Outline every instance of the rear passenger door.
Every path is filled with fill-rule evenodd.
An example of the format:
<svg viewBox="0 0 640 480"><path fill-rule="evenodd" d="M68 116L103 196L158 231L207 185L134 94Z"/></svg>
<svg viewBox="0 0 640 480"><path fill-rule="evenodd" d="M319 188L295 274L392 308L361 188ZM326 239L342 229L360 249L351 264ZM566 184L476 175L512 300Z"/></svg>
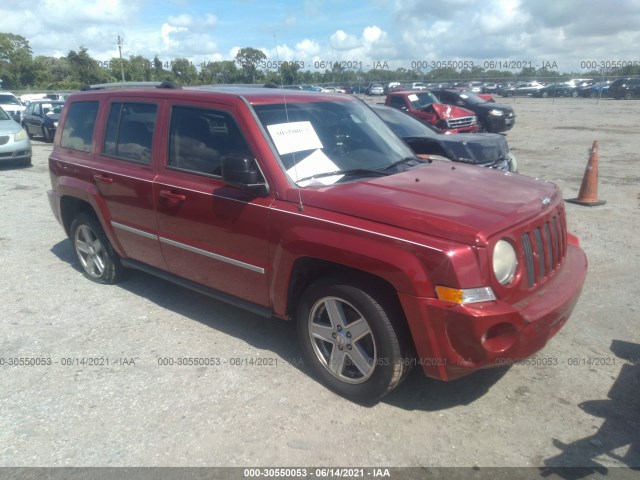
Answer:
<svg viewBox="0 0 640 480"><path fill-rule="evenodd" d="M254 159L254 150L244 136L236 113L231 106L224 105L205 107L174 102L170 107L170 117L166 139L166 161L159 168L155 188L160 242L170 273L264 307L269 307L268 282L268 253L267 242L268 208L273 201L273 195L261 196L226 185L221 179L221 159L226 155L238 155Z"/></svg>
<svg viewBox="0 0 640 480"><path fill-rule="evenodd" d="M156 173L156 167L153 161L158 149L154 146L156 122L163 103L150 101L139 102L128 99L112 99L106 106L106 125L98 140L101 144L98 148L99 154L93 170L93 179L107 208L109 215L106 219L109 223L125 256L152 266L166 270L166 265L158 242L153 189L153 183Z"/></svg>

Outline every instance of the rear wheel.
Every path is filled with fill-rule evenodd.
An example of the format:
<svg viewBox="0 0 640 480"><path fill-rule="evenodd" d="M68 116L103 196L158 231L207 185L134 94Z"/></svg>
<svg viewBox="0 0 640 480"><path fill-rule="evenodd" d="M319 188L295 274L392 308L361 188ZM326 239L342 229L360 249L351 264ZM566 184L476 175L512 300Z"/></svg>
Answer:
<svg viewBox="0 0 640 480"><path fill-rule="evenodd" d="M71 224L71 237L76 255L83 270L84 276L93 281L104 284L113 284L120 280L124 273L124 269L117 254L111 245L98 221L94 216L84 213L80 213Z"/></svg>
<svg viewBox="0 0 640 480"><path fill-rule="evenodd" d="M633 98L633 93L630 91L626 91L624 94L624 98L625 100L629 100Z"/></svg>
<svg viewBox="0 0 640 480"><path fill-rule="evenodd" d="M406 362L407 344L402 328L398 324L402 315L385 294L378 289L358 279L347 280L331 276L320 280L306 289L298 307L297 321L298 333L305 361L321 381L336 393L356 402L373 402L389 392L399 384L407 370Z"/></svg>

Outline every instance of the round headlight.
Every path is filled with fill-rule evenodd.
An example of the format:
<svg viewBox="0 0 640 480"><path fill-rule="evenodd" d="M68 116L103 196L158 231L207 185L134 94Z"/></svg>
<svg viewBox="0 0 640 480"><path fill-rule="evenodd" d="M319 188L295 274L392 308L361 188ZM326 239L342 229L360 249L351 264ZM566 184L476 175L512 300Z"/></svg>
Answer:
<svg viewBox="0 0 640 480"><path fill-rule="evenodd" d="M496 278L501 285L508 285L514 280L517 267L518 264L515 250L509 241L502 239L495 244L493 255L493 268Z"/></svg>

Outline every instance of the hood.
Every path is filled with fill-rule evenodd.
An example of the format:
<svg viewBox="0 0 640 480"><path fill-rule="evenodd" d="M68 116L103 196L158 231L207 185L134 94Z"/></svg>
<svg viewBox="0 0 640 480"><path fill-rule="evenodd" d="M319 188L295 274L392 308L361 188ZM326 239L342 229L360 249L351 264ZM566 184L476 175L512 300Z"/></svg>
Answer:
<svg viewBox="0 0 640 480"><path fill-rule="evenodd" d="M10 112L16 112L20 111L21 112L27 109L26 108L26 107L20 105L10 104L4 104L0 105L7 113Z"/></svg>
<svg viewBox="0 0 640 480"><path fill-rule="evenodd" d="M500 103L492 102L488 101L484 103L478 103L473 107L480 111L487 112L497 109L509 114L513 114L514 111L512 107L508 105Z"/></svg>
<svg viewBox="0 0 640 480"><path fill-rule="evenodd" d="M12 119L10 120L0 120L0 135L11 135L19 132L23 127Z"/></svg>
<svg viewBox="0 0 640 480"><path fill-rule="evenodd" d="M556 185L525 176L501 173L493 170L441 161L433 161L432 163L390 176L324 187L302 189L301 194L304 205L369 220L466 244L482 246L486 244L489 237L516 224L538 215L544 210L554 208L561 200L561 194ZM291 201L297 201L297 190L291 190ZM549 205L543 206L543 197L548 197L551 201Z"/></svg>
<svg viewBox="0 0 640 480"><path fill-rule="evenodd" d="M404 139L417 154L441 154L454 161L478 165L492 165L507 155L509 151L507 142L503 135L487 133L476 133L470 134L461 133L452 135L439 134L435 138L421 137L409 137ZM440 148L442 153L433 148L435 142Z"/></svg>
<svg viewBox="0 0 640 480"><path fill-rule="evenodd" d="M444 104L433 103L431 106L435 112L439 115L439 117L445 120L450 120L462 117L475 116L474 112L461 107L456 106L452 105Z"/></svg>

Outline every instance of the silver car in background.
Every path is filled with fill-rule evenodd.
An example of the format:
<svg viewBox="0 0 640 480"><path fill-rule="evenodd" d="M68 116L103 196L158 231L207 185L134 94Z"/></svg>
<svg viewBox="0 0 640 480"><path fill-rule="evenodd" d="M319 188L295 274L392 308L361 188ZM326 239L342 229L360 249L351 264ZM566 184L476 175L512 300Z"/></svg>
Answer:
<svg viewBox="0 0 640 480"><path fill-rule="evenodd" d="M31 144L26 131L0 107L0 166L7 164L31 165L32 159L32 151Z"/></svg>

